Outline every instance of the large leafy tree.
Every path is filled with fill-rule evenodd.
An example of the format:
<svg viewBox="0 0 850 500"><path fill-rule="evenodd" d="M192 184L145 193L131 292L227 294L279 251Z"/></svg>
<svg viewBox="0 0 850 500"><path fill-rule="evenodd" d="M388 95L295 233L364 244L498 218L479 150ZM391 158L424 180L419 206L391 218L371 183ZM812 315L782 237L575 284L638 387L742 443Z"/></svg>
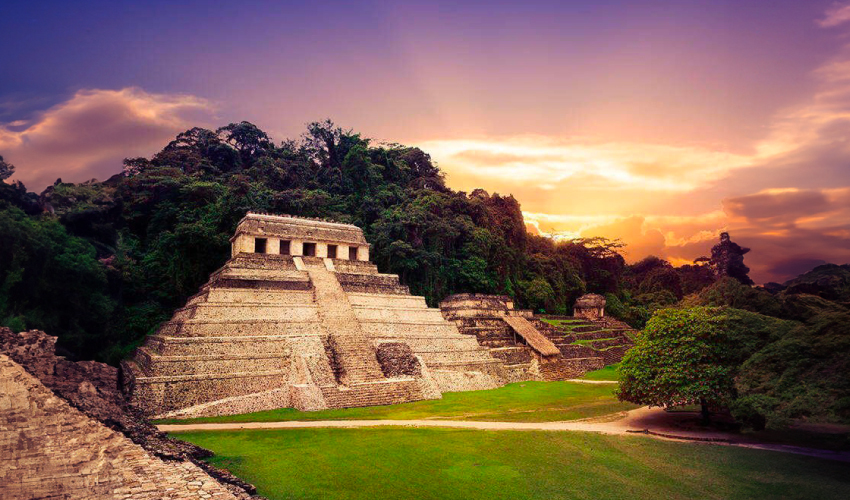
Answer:
<svg viewBox="0 0 850 500"><path fill-rule="evenodd" d="M754 283L748 274L750 270L744 263L744 255L750 252L749 248L742 247L731 240L729 233L723 232L720 236L720 242L712 248L709 262L718 277L730 277L735 279L746 285L753 285Z"/></svg>
<svg viewBox="0 0 850 500"><path fill-rule="evenodd" d="M622 400L640 404L666 407L693 404L700 404L704 421L709 419L709 406L728 406L735 393L733 378L738 361L730 355L728 334L718 310L698 307L687 309L665 309L657 312L650 320L633 348L627 352L621 363L618 397Z"/></svg>

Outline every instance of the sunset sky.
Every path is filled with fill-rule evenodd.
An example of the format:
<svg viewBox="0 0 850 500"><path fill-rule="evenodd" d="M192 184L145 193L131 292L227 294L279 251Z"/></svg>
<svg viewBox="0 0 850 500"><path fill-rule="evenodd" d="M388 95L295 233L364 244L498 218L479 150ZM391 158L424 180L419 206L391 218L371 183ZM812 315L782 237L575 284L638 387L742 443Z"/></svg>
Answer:
<svg viewBox="0 0 850 500"><path fill-rule="evenodd" d="M251 120L277 140L299 137L307 122L329 118L376 140L420 146L438 162L452 188L514 194L532 230L563 237L599 235L624 239L629 261L654 253L680 265L708 252L722 228L753 251L746 258L756 282L783 281L822 262L850 263L850 3L816 0L619 0L487 2L179 2L42 2L0 1L0 155L19 168L16 177L37 193L60 176L65 181L104 179L121 170L121 158L155 153L179 132L196 125L213 128L234 121Z"/></svg>

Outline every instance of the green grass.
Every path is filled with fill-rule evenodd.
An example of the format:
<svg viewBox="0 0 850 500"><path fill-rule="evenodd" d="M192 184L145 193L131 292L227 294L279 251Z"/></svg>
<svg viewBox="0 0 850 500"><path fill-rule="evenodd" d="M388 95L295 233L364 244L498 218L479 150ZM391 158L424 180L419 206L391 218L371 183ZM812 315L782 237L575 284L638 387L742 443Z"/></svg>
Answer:
<svg viewBox="0 0 850 500"><path fill-rule="evenodd" d="M230 431L180 433L178 437L214 451L213 463L256 485L260 494L272 500L295 499L446 499L483 500L506 499L616 499L657 498L662 499L727 498L845 499L850 488L847 464L797 455L722 446L663 442L642 437L605 436L594 433L375 428L371 429L321 429Z"/></svg>
<svg viewBox="0 0 850 500"><path fill-rule="evenodd" d="M471 420L535 422L569 420L592 417L632 409L638 406L617 401L611 386L561 382L521 382L490 390L447 393L440 399L385 406L304 412L288 408L239 415L181 420L170 419L157 421L157 423L224 422L252 422L310 420L383 419L413 419L436 418Z"/></svg>
<svg viewBox="0 0 850 500"><path fill-rule="evenodd" d="M588 322L586 320L576 319L571 319L567 320L563 319L559 319L539 318L543 321L555 326L576 324L579 323L583 324Z"/></svg>
<svg viewBox="0 0 850 500"><path fill-rule="evenodd" d="M545 322L565 332L569 333L573 332L573 329L579 326L586 326L586 322L579 320L568 320L546 319L541 319Z"/></svg>
<svg viewBox="0 0 850 500"><path fill-rule="evenodd" d="M599 381L618 381L618 371L619 364L612 364L601 369L585 373L581 379Z"/></svg>

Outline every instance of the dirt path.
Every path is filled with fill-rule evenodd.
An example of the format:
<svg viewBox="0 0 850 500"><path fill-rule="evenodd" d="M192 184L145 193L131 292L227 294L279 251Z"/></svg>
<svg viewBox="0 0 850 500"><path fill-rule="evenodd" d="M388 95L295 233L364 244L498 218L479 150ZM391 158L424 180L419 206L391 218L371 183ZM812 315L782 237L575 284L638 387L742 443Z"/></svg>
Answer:
<svg viewBox="0 0 850 500"><path fill-rule="evenodd" d="M735 434L713 431L690 431L670 426L668 414L661 409L645 407L619 414L620 418L609 416L573 421L547 422L500 422L445 420L340 420L227 423L175 424L158 425L159 430L166 432L260 429L348 428L355 428L384 426L453 428L483 430L582 431L614 435L639 435L664 440L734 446L805 455L841 461L850 462L850 452L839 452L775 444L744 442Z"/></svg>

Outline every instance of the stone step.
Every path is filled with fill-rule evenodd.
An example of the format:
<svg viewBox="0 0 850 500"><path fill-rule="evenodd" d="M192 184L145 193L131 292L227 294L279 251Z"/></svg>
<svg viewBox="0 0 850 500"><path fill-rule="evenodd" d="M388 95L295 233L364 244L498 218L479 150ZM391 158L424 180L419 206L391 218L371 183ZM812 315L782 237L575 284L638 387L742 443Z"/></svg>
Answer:
<svg viewBox="0 0 850 500"><path fill-rule="evenodd" d="M265 286L272 283L281 283L300 284L309 286L309 278L306 272L294 269L258 269L235 267L225 267L212 274L208 283L211 285L216 284L225 287Z"/></svg>
<svg viewBox="0 0 850 500"><path fill-rule="evenodd" d="M564 358L574 358L593 357L597 355L594 350L588 347L577 345L572 344L570 345L563 345L559 347L561 354Z"/></svg>
<svg viewBox="0 0 850 500"><path fill-rule="evenodd" d="M544 380L562 380L579 377L585 373L605 367L605 362L602 357L583 357L570 359L562 358L541 362L538 367L540 374Z"/></svg>
<svg viewBox="0 0 850 500"><path fill-rule="evenodd" d="M321 336L326 334L320 323L313 321L301 321L266 319L238 320L197 320L191 319L183 321L170 321L163 324L158 331L157 335L180 337L259 337L271 335L276 335L292 337L307 336Z"/></svg>
<svg viewBox="0 0 850 500"><path fill-rule="evenodd" d="M440 323L444 321L438 309L418 308L397 308L369 307L359 306L352 309L356 318L361 321L378 321L393 322L400 321L413 322L428 321L436 323Z"/></svg>
<svg viewBox="0 0 850 500"><path fill-rule="evenodd" d="M454 325L444 321L424 322L396 322L377 320L375 321L361 321L361 328L371 337L390 337L394 338L423 337L436 339L445 338L450 338L459 340L469 338L461 334Z"/></svg>
<svg viewBox="0 0 850 500"><path fill-rule="evenodd" d="M158 355L142 347L137 349L135 359L146 373L155 373L161 376L177 375L216 374L241 371L260 372L280 370L285 370L289 368L291 351L287 350L278 353L230 354L167 356Z"/></svg>
<svg viewBox="0 0 850 500"><path fill-rule="evenodd" d="M595 339L612 338L619 337L623 334L608 330L594 330L596 331L583 332L577 333L574 335L577 340L587 340Z"/></svg>
<svg viewBox="0 0 850 500"><path fill-rule="evenodd" d="M263 306L268 305L276 306L287 305L312 305L315 299L312 290L286 290L270 289L226 288L220 288L213 286L206 295L205 303L212 304L219 303Z"/></svg>
<svg viewBox="0 0 850 500"><path fill-rule="evenodd" d="M418 296L392 294L370 293L351 292L347 294L349 301L353 307L365 306L366 307L383 307L406 308L415 308L424 309L428 307L424 297Z"/></svg>
<svg viewBox="0 0 850 500"><path fill-rule="evenodd" d="M388 405L424 399L418 384L414 379L390 380L372 383L353 384L347 387L343 386L326 386L320 388L328 408L358 407Z"/></svg>
<svg viewBox="0 0 850 500"><path fill-rule="evenodd" d="M260 320L316 321L318 310L316 305L312 304L286 305L258 304L234 304L212 303L202 303L184 307L176 311L171 321L177 321L193 319L206 320L240 320L245 321Z"/></svg>

